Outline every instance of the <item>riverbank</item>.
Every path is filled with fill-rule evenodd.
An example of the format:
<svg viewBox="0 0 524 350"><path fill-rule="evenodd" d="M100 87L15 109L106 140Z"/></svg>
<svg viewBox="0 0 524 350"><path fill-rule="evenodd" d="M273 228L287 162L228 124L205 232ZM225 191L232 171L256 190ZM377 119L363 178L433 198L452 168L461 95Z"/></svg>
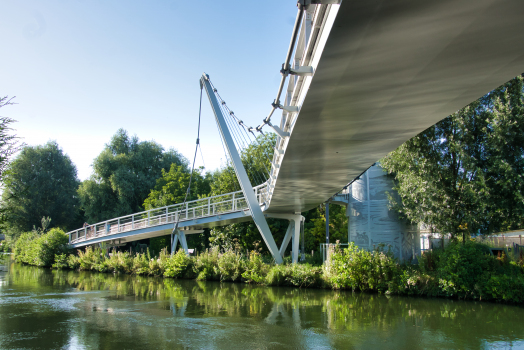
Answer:
<svg viewBox="0 0 524 350"><path fill-rule="evenodd" d="M488 246L473 241L452 243L444 250L436 250L423 254L416 264L400 263L383 245L372 251L361 250L352 243L347 249L336 248L322 266L306 263L277 265L267 261L259 252L253 251L247 256L237 251L220 252L217 248L206 251L195 257L189 257L182 250L171 256L165 249L157 256L151 256L148 251L144 253L115 252L108 256L101 248L72 251L66 250L66 244L59 230L53 230L37 238L21 237L15 247L15 258L18 262L39 266L50 266L54 268L154 276L170 278L240 282L272 286L287 286L305 288L343 289L392 295L402 295L436 297L518 303L524 303L524 271L522 258L512 259L504 255L500 258L490 255Z"/></svg>

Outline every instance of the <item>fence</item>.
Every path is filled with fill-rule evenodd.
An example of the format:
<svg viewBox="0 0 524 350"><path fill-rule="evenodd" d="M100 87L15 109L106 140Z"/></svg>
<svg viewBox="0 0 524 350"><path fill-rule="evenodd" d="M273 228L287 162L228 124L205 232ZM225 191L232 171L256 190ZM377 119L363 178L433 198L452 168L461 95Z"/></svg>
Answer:
<svg viewBox="0 0 524 350"><path fill-rule="evenodd" d="M248 205L242 191L238 191L227 194L190 201L184 204L176 204L164 207L120 217L91 225L83 228L68 232L70 239L70 243L76 243L104 236L107 236L116 234L164 224L179 222L233 212L236 212L248 209ZM267 182L258 186L254 187L254 191L260 205L266 203L268 196Z"/></svg>

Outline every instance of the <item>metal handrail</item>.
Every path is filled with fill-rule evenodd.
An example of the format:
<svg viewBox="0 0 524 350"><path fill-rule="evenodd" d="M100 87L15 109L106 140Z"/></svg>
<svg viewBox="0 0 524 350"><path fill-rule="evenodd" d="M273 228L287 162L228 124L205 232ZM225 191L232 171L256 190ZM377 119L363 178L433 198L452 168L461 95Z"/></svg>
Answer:
<svg viewBox="0 0 524 350"><path fill-rule="evenodd" d="M179 203L119 217L96 223L87 227L82 228L68 232L69 240L70 243L76 243L96 238L165 224L190 220L198 218L207 217L226 213L242 211L249 208L241 190L225 194L203 198L187 202L185 205ZM258 201L261 206L265 205L268 198L268 191L267 182L253 188Z"/></svg>

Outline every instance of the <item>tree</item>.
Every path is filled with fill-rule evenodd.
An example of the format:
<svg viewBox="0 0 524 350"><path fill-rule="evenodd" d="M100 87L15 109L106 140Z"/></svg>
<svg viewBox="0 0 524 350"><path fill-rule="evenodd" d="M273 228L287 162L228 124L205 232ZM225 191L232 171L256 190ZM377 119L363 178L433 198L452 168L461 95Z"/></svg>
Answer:
<svg viewBox="0 0 524 350"><path fill-rule="evenodd" d="M187 189L189 184L191 174L186 167L173 165L168 172L162 169L162 176L156 181L156 185L151 191L149 195L145 200L143 206L147 210L184 202ZM204 170L201 168L194 171L189 195L187 201L195 200L207 196L210 192L210 176L205 177L200 174Z"/></svg>
<svg viewBox="0 0 524 350"><path fill-rule="evenodd" d="M18 143L18 137L10 133L13 129L9 126L16 121L7 117L0 117L0 181L2 181L3 175L8 165L10 158L24 146ZM0 108L10 105L15 104L12 102L13 98L9 98L8 96L3 96L5 97L0 97Z"/></svg>
<svg viewBox="0 0 524 350"><path fill-rule="evenodd" d="M76 168L67 155L61 150L56 142L48 142L45 146L25 147L18 156L9 166L4 178L5 187L2 196L2 208L5 212L6 220L2 225L8 235L18 236L20 233L29 231L34 227L39 227L43 216L52 218L51 227L58 227L67 231L78 219L79 204L77 194L78 183Z"/></svg>
<svg viewBox="0 0 524 350"><path fill-rule="evenodd" d="M517 228L523 224L524 212L524 180L522 176L524 168L524 98L522 77L517 77L419 134L392 152L381 161L382 166L390 173L394 174L398 184L395 189L399 193L400 201L391 197L392 205L401 215L413 222L428 224L443 233L449 233L453 236L475 232L488 233Z"/></svg>
<svg viewBox="0 0 524 350"><path fill-rule="evenodd" d="M326 243L326 229L325 208L326 204L322 204L318 207L313 209L303 214L305 218L304 228L305 234L305 251L318 250L320 243ZM341 243L348 243L348 218L346 215L346 207L337 204L329 203L330 243L334 243L338 241Z"/></svg>
<svg viewBox="0 0 524 350"><path fill-rule="evenodd" d="M274 149L276 141L276 134L271 133L260 136L243 150L240 155L242 161L252 185L255 186L266 181L268 176L268 172L271 168L270 163L273 157ZM225 249L233 248L238 245L244 249L253 250L258 243L262 238L254 222L243 222L212 228L209 239L211 246L218 246ZM229 164L225 167L212 173L211 186L211 195L218 195L241 190L233 166ZM268 218L267 221L275 240L278 244L283 240L288 224L287 220ZM261 245L263 252L268 252L266 245Z"/></svg>
<svg viewBox="0 0 524 350"><path fill-rule="evenodd" d="M188 162L183 156L173 149L166 152L160 145L153 141L141 141L135 136L130 138L125 130L120 128L93 163L94 173L91 178L83 182L78 191L87 220L94 223L112 218L129 214L143 210L142 206L150 191L155 185L156 181L162 174L162 169L167 170L174 164L186 169Z"/></svg>

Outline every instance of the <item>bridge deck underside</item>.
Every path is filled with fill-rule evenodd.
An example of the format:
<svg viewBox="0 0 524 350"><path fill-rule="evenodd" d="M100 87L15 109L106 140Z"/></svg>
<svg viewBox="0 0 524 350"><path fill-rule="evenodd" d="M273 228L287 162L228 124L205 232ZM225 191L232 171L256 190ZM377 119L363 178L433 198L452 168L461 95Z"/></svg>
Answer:
<svg viewBox="0 0 524 350"><path fill-rule="evenodd" d="M410 138L524 71L524 20L524 0L460 0L422 1L418 0L358 1L343 0L291 136L280 170L268 212L295 212L307 210L325 201L378 160Z"/></svg>

